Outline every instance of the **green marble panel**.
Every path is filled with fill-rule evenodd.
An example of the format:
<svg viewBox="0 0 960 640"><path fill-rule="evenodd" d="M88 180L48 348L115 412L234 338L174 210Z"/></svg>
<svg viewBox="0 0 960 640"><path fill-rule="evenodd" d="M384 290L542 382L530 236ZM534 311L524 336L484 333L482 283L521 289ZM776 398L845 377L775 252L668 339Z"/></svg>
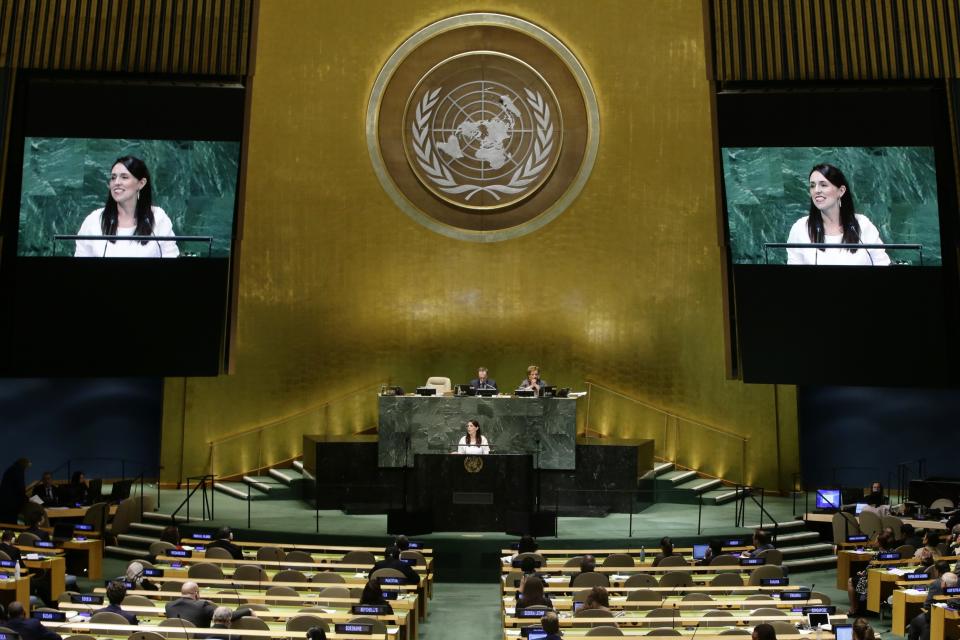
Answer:
<svg viewBox="0 0 960 640"><path fill-rule="evenodd" d="M810 167L825 162L837 166L844 172L850 185L858 213L865 215L877 226L884 243L922 243L924 265L942 265L934 149L929 147L763 147L759 148L723 148L722 156L732 258L735 263L765 263L764 242L786 242L791 226L808 212L810 203L807 187ZM916 251L890 252L893 261L920 264ZM786 250L773 248L768 254L770 264L786 264Z"/></svg>
<svg viewBox="0 0 960 640"><path fill-rule="evenodd" d="M114 161L123 155L134 155L144 160L151 174L154 205L162 208L171 217L176 235L208 235L214 238L212 256L225 258L230 252L234 216L240 146L238 142L61 138L27 138L25 142L21 199L18 256L72 256L75 243L52 241L54 234L76 234L83 220L91 211L103 207L107 196L107 180ZM180 252L206 256L206 245L180 243Z"/></svg>
<svg viewBox="0 0 960 640"><path fill-rule="evenodd" d="M379 396L379 432L378 459L380 467L413 466L413 455L420 453L448 453L455 450L459 440L465 433L465 424L468 419L478 419L483 434L488 440L496 454L531 453L542 469L574 469L576 465L576 400L568 398L472 397L429 396ZM405 453L409 438L409 454Z"/></svg>

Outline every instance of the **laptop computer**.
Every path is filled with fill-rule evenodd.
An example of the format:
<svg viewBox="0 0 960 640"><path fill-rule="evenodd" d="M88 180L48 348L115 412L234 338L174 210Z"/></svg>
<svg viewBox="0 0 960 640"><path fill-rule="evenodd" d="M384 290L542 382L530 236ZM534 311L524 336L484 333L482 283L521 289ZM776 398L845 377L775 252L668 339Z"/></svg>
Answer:
<svg viewBox="0 0 960 640"><path fill-rule="evenodd" d="M706 554L709 548L709 544L693 544L693 558L696 560L703 560L706 556Z"/></svg>

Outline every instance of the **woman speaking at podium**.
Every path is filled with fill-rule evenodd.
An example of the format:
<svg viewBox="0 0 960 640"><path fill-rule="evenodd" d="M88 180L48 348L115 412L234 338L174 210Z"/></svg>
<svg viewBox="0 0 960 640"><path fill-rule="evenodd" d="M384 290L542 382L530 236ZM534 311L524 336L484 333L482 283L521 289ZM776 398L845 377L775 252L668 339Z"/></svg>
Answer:
<svg viewBox="0 0 960 640"><path fill-rule="evenodd" d="M787 242L792 244L807 243L850 244L850 248L837 249L787 248L787 263L806 265L842 265L885 266L892 262L884 249L857 249L858 244L876 245L882 243L878 229L866 216L856 212L852 191L842 171L831 164L817 164L810 172L808 185L811 202L808 215L796 221L791 228Z"/></svg>
<svg viewBox="0 0 960 640"><path fill-rule="evenodd" d="M122 257L127 258L148 257L176 258L180 253L175 241L169 240L161 241L159 237L174 235L172 221L162 208L152 205L151 179L146 164L140 159L129 155L117 159L111 170L108 186L109 191L103 208L95 210L85 218L77 235L98 236L158 236L155 241L76 240L75 257Z"/></svg>
<svg viewBox="0 0 960 640"><path fill-rule="evenodd" d="M466 435L461 438L458 444L457 454L474 455L484 455L489 454L490 450L486 437L482 435L478 420L472 419L467 422L466 427Z"/></svg>

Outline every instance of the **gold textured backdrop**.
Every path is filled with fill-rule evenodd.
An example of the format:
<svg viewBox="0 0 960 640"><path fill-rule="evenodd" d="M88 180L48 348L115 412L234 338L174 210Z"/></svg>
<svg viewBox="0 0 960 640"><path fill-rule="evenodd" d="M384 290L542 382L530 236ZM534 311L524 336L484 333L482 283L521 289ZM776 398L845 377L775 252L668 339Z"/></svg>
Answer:
<svg viewBox="0 0 960 640"><path fill-rule="evenodd" d="M243 234L232 375L211 379L167 380L162 457L167 482L208 471L212 462L209 442L231 437L213 457L213 473L230 474L242 466L283 460L299 453L299 431L350 434L375 423L372 385L388 381L410 389L436 374L464 382L482 364L507 390L521 381L526 365L538 362L547 381L581 390L588 379L677 415L749 438L747 480L771 488L786 487L798 463L794 389L746 385L725 378L721 250L717 225L707 34L703 6L698 0L577 0L464 2L446 0L356 1L274 0L260 3L255 33ZM503 12L530 20L555 34L578 56L593 80L601 110L601 143L592 177L570 209L539 231L515 240L484 244L449 239L421 227L396 208L377 183L366 151L363 116L373 81L383 62L406 37L435 19L476 10ZM591 429L626 438L663 428L664 418L655 411L606 392L591 406ZM728 451L700 428L677 428L685 450L708 471L729 469Z"/></svg>

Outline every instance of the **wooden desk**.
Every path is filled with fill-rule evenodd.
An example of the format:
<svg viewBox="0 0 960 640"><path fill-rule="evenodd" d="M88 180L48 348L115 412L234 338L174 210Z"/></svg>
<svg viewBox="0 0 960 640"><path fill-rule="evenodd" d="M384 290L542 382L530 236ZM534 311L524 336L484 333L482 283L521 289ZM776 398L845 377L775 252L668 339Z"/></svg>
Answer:
<svg viewBox="0 0 960 640"><path fill-rule="evenodd" d="M388 634L400 640L415 640L408 625L408 620L417 617L408 611L386 615L376 616L365 616L379 620L388 626ZM268 622L272 628L284 625L288 620L303 614L298 607L272 607L267 611L252 611L253 616L260 618ZM165 609L158 606L143 606L121 605L122 610L136 614L142 624L157 624L161 621L166 619ZM332 628L333 624L349 622L358 616L351 613L349 607L330 606L330 612L311 612L310 615L314 615L328 622ZM91 611L91 605L67 603L60 603L60 610Z"/></svg>
<svg viewBox="0 0 960 640"><path fill-rule="evenodd" d="M913 618L920 613L927 596L926 592L915 593L905 589L896 589L893 593L893 611L891 623L891 633L902 636L906 635L906 627Z"/></svg>
<svg viewBox="0 0 960 640"><path fill-rule="evenodd" d="M8 579L0 579L0 589L7 604L13 601L19 601L23 606L25 611L25 615L29 617L30 613L30 574L21 574L21 578L17 579L12 577Z"/></svg>
<svg viewBox="0 0 960 640"><path fill-rule="evenodd" d="M806 622L806 616L799 614L792 614L775 616L753 615L745 611L743 615L722 616L708 616L698 615L692 612L680 612L675 616L651 616L645 611L636 612L632 611L613 618L584 616L576 617L565 615L560 617L560 626L564 628L610 624L614 622L621 630L630 627L643 627L648 629L658 627L684 627L753 626L761 622L770 622L779 621L791 623ZM504 627L523 627L531 624L531 619L523 618L505 617ZM845 615L830 615L831 623L846 623L847 619Z"/></svg>
<svg viewBox="0 0 960 640"><path fill-rule="evenodd" d="M126 639L133 632L153 632L163 635L171 633L171 627L164 627L156 625L142 625L134 626L130 625L96 624L83 621L69 621L65 622L43 622L44 626L55 630L63 636L75 634L86 634L102 637L106 636ZM232 637L247 638L272 638L276 639L289 638L299 638L303 636L304 632L291 632L280 629L256 630L230 629L228 634ZM346 634L338 634L331 631L326 634L329 640L388 640L392 637L388 634L368 634L364 635ZM209 628L197 628L185 627L176 629L176 633L193 638L202 638L212 632Z"/></svg>
<svg viewBox="0 0 960 640"><path fill-rule="evenodd" d="M86 506L83 507L59 508L54 507L44 509L49 520L74 518L81 519L85 516L90 507ZM108 518L114 516L117 510L117 505L110 505L108 508Z"/></svg>
<svg viewBox="0 0 960 640"><path fill-rule="evenodd" d="M714 600L684 601L682 596L667 596L663 601L662 608L670 608L689 611L714 609L721 610L742 611L760 608L782 608L786 609L801 606L816 606L829 604L816 598L800 601L788 601L774 600L766 601L746 600L745 596L718 596ZM650 601L640 601L628 602L627 596L613 596L609 598L611 610L627 610L650 606ZM573 598L568 596L552 597L551 599L554 609L558 611L570 611L573 607ZM508 595L502 597L503 613L505 617L514 613L515 598Z"/></svg>
<svg viewBox="0 0 960 640"><path fill-rule="evenodd" d="M233 544L247 550L256 551L263 547L277 547L287 551L296 550L305 551L309 553L315 553L338 552L341 556L350 551L367 551L382 556L384 550L388 543L378 547L310 544L243 541L233 541ZM205 546L213 540L205 540L183 537L180 544L192 546L196 545ZM433 556L433 548L413 549L426 556Z"/></svg>
<svg viewBox="0 0 960 640"><path fill-rule="evenodd" d="M66 589L65 585L66 563L64 556L49 556L35 560L30 560L23 556L23 562L28 568L49 571L50 579L50 597L53 602L56 602L58 598Z"/></svg>
<svg viewBox="0 0 960 640"><path fill-rule="evenodd" d="M902 580L902 576L888 573L886 568L872 568L868 570L867 609L875 613L879 613L881 603L892 594L894 589L899 585L914 586L925 586L933 580L908 582Z"/></svg>
<svg viewBox="0 0 960 640"><path fill-rule="evenodd" d="M960 636L960 612L940 606L933 606L931 609L930 640L957 640Z"/></svg>
<svg viewBox="0 0 960 640"><path fill-rule="evenodd" d="M696 640L731 640L730 635L719 635L721 631L729 628L718 627L697 633L700 627L692 630L678 629L679 635L674 637L692 640L695 635ZM634 628L628 627L620 630L618 634L614 636L590 634L590 640L615 640L621 637L642 637L647 635L651 629L643 628ZM583 627L565 628L563 632L565 638L585 638L590 629ZM798 633L792 634L777 634L777 640L810 640L812 636L808 634L802 634ZM502 640L518 640L520 636L520 629L510 628L503 629ZM834 635L830 632L822 631L820 635L821 640L834 640Z"/></svg>
<svg viewBox="0 0 960 640"><path fill-rule="evenodd" d="M103 550L104 544L102 539L88 539L83 541L69 540L62 543L62 548L66 550L68 554L77 554L83 556L84 565L87 569L87 578L93 580L99 580L103 578Z"/></svg>
<svg viewBox="0 0 960 640"><path fill-rule="evenodd" d="M846 592L848 580L852 576L851 566L852 564L869 562L874 558L876 551L871 551L840 550L837 554L837 573L836 588Z"/></svg>
<svg viewBox="0 0 960 640"><path fill-rule="evenodd" d="M906 519L901 519L902 523L906 524L910 524L916 529L946 530L945 523L938 521ZM804 513L803 519L809 522L832 523L833 514L811 513Z"/></svg>

